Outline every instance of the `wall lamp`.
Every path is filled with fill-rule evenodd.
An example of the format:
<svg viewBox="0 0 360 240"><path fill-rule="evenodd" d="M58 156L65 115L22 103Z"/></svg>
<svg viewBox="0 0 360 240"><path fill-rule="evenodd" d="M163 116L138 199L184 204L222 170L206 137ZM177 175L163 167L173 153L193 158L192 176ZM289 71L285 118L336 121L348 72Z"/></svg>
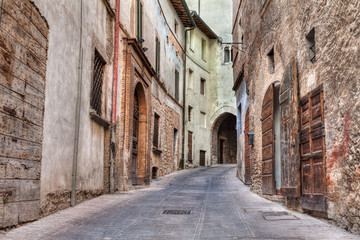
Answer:
<svg viewBox="0 0 360 240"><path fill-rule="evenodd" d="M140 44L146 41L142 38L137 41L140 43Z"/></svg>
<svg viewBox="0 0 360 240"><path fill-rule="evenodd" d="M142 48L144 52L145 52L149 49L145 47L143 48Z"/></svg>
<svg viewBox="0 0 360 240"><path fill-rule="evenodd" d="M246 133L248 134L248 144L252 146L254 145L254 134L255 133L251 132Z"/></svg>

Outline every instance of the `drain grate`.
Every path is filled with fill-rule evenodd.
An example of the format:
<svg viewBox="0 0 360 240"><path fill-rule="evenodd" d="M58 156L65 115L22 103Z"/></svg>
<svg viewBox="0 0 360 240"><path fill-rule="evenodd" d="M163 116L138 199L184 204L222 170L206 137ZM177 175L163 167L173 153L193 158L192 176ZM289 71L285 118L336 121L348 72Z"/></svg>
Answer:
<svg viewBox="0 0 360 240"><path fill-rule="evenodd" d="M163 214L178 215L189 215L191 214L191 210L165 210L161 213Z"/></svg>
<svg viewBox="0 0 360 240"><path fill-rule="evenodd" d="M265 220L270 221L287 220L300 220L297 217L292 215L287 212L283 211L279 211L277 212L263 212L263 216Z"/></svg>

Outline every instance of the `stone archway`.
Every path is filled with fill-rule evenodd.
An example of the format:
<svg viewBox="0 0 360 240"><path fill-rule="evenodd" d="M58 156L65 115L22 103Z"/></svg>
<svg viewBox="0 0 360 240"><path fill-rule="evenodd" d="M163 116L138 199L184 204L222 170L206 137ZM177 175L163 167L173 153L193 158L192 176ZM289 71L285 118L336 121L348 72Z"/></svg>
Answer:
<svg viewBox="0 0 360 240"><path fill-rule="evenodd" d="M211 119L212 126L211 129L211 164L217 164L232 163L236 163L237 140L236 139L236 131L235 127L236 123L236 109L229 107L224 107L216 112Z"/></svg>
<svg viewBox="0 0 360 240"><path fill-rule="evenodd" d="M137 83L134 94L133 119L133 124L132 145L132 152L131 169L131 173L132 185L145 185L145 180L147 168L146 144L147 134L147 112L145 92L143 87L141 83Z"/></svg>

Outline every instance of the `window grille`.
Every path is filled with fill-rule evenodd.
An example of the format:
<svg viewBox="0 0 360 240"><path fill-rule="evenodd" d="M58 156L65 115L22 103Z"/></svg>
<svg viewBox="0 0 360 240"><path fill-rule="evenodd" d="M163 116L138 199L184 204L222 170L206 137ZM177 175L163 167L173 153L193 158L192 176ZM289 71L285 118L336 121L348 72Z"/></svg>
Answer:
<svg viewBox="0 0 360 240"><path fill-rule="evenodd" d="M158 148L159 142L159 121L160 117L159 115L155 113L154 116L154 127L153 142L153 146L157 148Z"/></svg>
<svg viewBox="0 0 360 240"><path fill-rule="evenodd" d="M91 99L90 104L91 102L91 108L95 110L98 115L101 116L102 98L102 93L103 77L104 67L106 63L97 50L95 50L94 67L93 74L93 78L91 95Z"/></svg>
<svg viewBox="0 0 360 240"><path fill-rule="evenodd" d="M192 116L192 109L194 109L190 106L188 106L188 121L191 122Z"/></svg>
<svg viewBox="0 0 360 240"><path fill-rule="evenodd" d="M315 29L313 28L306 37L306 43L308 50L308 56L311 63L315 63L317 60L316 56L315 39Z"/></svg>

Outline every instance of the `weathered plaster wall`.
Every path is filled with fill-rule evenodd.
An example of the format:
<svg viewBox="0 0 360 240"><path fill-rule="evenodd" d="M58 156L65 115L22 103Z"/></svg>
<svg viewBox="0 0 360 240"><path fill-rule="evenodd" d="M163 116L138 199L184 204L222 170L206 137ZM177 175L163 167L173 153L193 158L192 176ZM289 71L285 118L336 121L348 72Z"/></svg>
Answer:
<svg viewBox="0 0 360 240"><path fill-rule="evenodd" d="M220 41L227 42L232 42L232 36L231 26L232 18L232 14L230 14L232 7L232 2L228 0L224 1L212 1L208 2L200 1L200 16L204 21L220 38L215 40L210 40L198 29L193 30L192 40L188 42L188 47L187 51L188 55L187 67L193 71L193 83L194 87L190 86L189 81L187 81L187 105L193 106L193 122L187 122L188 130L193 132L193 154L194 164L197 165L199 160L199 151L204 150L207 152L206 157L207 164L217 164L213 157L214 151L211 146L215 144L217 146L217 140L205 142L201 139L212 139L214 125L218 118L211 121L220 109L231 108L235 108L235 95L232 90L233 77L232 62L224 63L224 50L227 46L231 51L231 45L222 45ZM205 62L201 57L201 39L207 39L208 50ZM200 82L202 76L206 81L206 97L199 94ZM200 119L196 116L201 112L205 112L207 121L206 128L197 126L201 126ZM198 1L194 0L186 0L190 9L198 12ZM187 68L187 80L190 72ZM201 110L197 105L203 106ZM185 146L187 146L187 137L186 142ZM212 6L216 6L215 10Z"/></svg>
<svg viewBox="0 0 360 240"><path fill-rule="evenodd" d="M243 34L244 38L243 53L239 53L238 61L240 65L244 65L244 78L249 89L250 113L250 131L255 132L255 145L251 152L252 170L252 189L260 194L261 188L261 138L261 106L265 92L271 83L278 81L282 81L285 69L293 57L298 60L300 98L321 84L324 88L325 140L326 164L326 183L327 213L329 218L334 220L337 224L353 232L359 232L359 181L359 148L358 143L359 116L358 111L359 77L359 15L360 3L356 1L310 1L305 4L296 2L286 2L278 0L267 1L263 9L260 2L242 1L239 13L242 18ZM309 61L305 38L312 28L315 28L315 36L317 61L313 64ZM274 45L275 70L273 74L269 74L267 54Z"/></svg>
<svg viewBox="0 0 360 240"><path fill-rule="evenodd" d="M43 146L43 126L45 98L45 87L48 83L45 78L47 65L47 57L49 30L47 23L35 5L29 1L20 1L4 0L2 4L0 26L0 176L1 200L0 227L3 228L38 219L40 215L40 184L41 164L43 160L41 153Z"/></svg>
<svg viewBox="0 0 360 240"><path fill-rule="evenodd" d="M72 171L75 131L75 114L79 65L81 18L81 1L60 2L55 4L45 0L33 0L48 21L50 28L48 60L48 66L46 74L47 82L45 93L47 97L45 103L44 134L44 140L41 182L41 206L44 214L69 206L69 193L71 189ZM103 118L110 120L110 104L112 73L112 45L110 40L114 31L108 31L107 22L111 21L103 1L89 0L91 1L83 1L82 38L83 63L82 72L79 149L78 158L77 187L79 202L85 195L98 195L103 191L104 141L105 129L91 120L89 115L90 107L90 95L92 79L95 47L107 62L104 72L103 86ZM62 16L58 17L61 11Z"/></svg>
<svg viewBox="0 0 360 240"><path fill-rule="evenodd" d="M188 131L193 132L193 140L192 138L193 145L192 149L193 155L193 165L199 166L200 160L200 151L206 151L206 165L210 165L210 141L203 141L203 139L210 139L210 120L212 105L212 99L217 95L213 91L214 82L212 80L212 76L217 74L214 70L210 68L213 58L209 56L209 53L216 52L217 48L216 40L211 40L202 32L197 28L192 31L191 44L190 42L190 38L188 38L187 51L187 68L186 75L187 73L186 92L186 118L185 159L188 160ZM201 57L201 42L204 38L207 42L207 52L208 54L205 60ZM203 96L200 91L201 85L201 79L205 79L205 93ZM192 106L191 122L189 119L188 106ZM190 83L190 69L192 72L192 83ZM201 113L205 113L205 124Z"/></svg>

